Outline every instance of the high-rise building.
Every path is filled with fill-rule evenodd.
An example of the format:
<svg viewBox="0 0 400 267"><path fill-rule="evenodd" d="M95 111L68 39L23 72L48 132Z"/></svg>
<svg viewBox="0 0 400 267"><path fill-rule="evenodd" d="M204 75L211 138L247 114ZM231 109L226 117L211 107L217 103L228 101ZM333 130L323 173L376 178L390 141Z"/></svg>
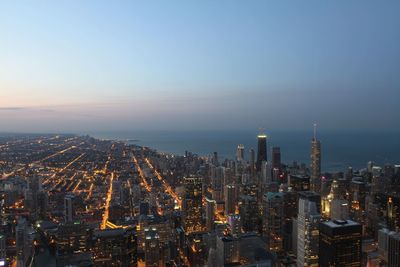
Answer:
<svg viewBox="0 0 400 267"><path fill-rule="evenodd" d="M349 204L347 200L343 199L333 199L330 206L330 218L333 220L345 220L349 219Z"/></svg>
<svg viewBox="0 0 400 267"><path fill-rule="evenodd" d="M44 215L46 209L47 197L47 193L43 191L42 184L42 178L36 175L34 175L27 178L27 188L24 193L25 195L24 200L24 204L26 208L30 213L33 217L37 219L39 215Z"/></svg>
<svg viewBox="0 0 400 267"><path fill-rule="evenodd" d="M68 194L67 194L64 199L64 216L65 222L72 222L74 219L75 214L74 203L74 195Z"/></svg>
<svg viewBox="0 0 400 267"><path fill-rule="evenodd" d="M387 228L383 228L378 231L378 250L380 262L383 264L381 265L387 265L388 261L388 246L389 236L391 232Z"/></svg>
<svg viewBox="0 0 400 267"><path fill-rule="evenodd" d="M6 244L6 236L4 234L0 234L0 266L3 266L1 265L2 263L4 267L5 266L6 260L6 253L7 249Z"/></svg>
<svg viewBox="0 0 400 267"><path fill-rule="evenodd" d="M314 267L318 266L319 238L319 225L321 218L321 211L320 206L321 200L319 195L311 191L305 191L299 193L298 211L297 226L298 233L297 234L297 266L300 267L307 266Z"/></svg>
<svg viewBox="0 0 400 267"><path fill-rule="evenodd" d="M314 136L311 142L311 162L310 166L311 174L311 190L316 191L314 192L320 193L321 191L321 145L320 141L316 138L316 124L314 124Z"/></svg>
<svg viewBox="0 0 400 267"><path fill-rule="evenodd" d="M202 177L189 176L184 178L184 185L183 208L183 224L186 235L193 232L202 231L203 227L202 218Z"/></svg>
<svg viewBox="0 0 400 267"><path fill-rule="evenodd" d="M251 148L249 151L250 157L250 167L252 174L254 173L256 165L255 167L255 153L254 149Z"/></svg>
<svg viewBox="0 0 400 267"><path fill-rule="evenodd" d="M90 232L89 227L85 224L78 221L73 222L69 222L64 224L59 225L55 236L56 242L57 256L56 258L57 262L57 266L65 266L72 265L71 262L73 261L72 256L89 250Z"/></svg>
<svg viewBox="0 0 400 267"><path fill-rule="evenodd" d="M214 229L215 213L216 205L216 201L211 198L205 197L205 208L206 212L205 213L206 221L206 225L207 231L211 231Z"/></svg>
<svg viewBox="0 0 400 267"><path fill-rule="evenodd" d="M273 147L272 150L272 168L275 169L280 169L281 165L281 156L280 147Z"/></svg>
<svg viewBox="0 0 400 267"><path fill-rule="evenodd" d="M243 161L244 159L244 146L243 144L239 144L237 147L236 154L236 160L239 161Z"/></svg>
<svg viewBox="0 0 400 267"><path fill-rule="evenodd" d="M236 187L233 185L226 185L225 188L224 196L225 202L225 215L232 214L235 212L236 204Z"/></svg>
<svg viewBox="0 0 400 267"><path fill-rule="evenodd" d="M239 241L238 239L231 236L220 236L222 237L217 237L216 246L218 265L216 266L225 266L231 264L239 263L240 258L239 257Z"/></svg>
<svg viewBox="0 0 400 267"><path fill-rule="evenodd" d="M285 251L290 251L296 254L297 250L297 246L293 246L297 240L297 224L295 229L294 226L298 211L298 197L297 192L284 192L283 199L284 197L284 207L283 209L285 221L284 222L284 232L283 234L284 238L283 242ZM296 229L296 232L292 231Z"/></svg>
<svg viewBox="0 0 400 267"><path fill-rule="evenodd" d="M32 245L30 244L28 234L28 223L25 218L18 218L18 223L16 227L16 249L17 263L17 267L21 267L26 266L28 260L30 256L32 251L31 250Z"/></svg>
<svg viewBox="0 0 400 267"><path fill-rule="evenodd" d="M222 200L221 198L222 196L223 185L225 174L225 167L220 166L216 167L215 166L211 166L210 170L211 190L212 188L213 199L217 201Z"/></svg>
<svg viewBox="0 0 400 267"><path fill-rule="evenodd" d="M400 266L400 232L392 232L389 234L388 243L388 267L396 267Z"/></svg>
<svg viewBox="0 0 400 267"><path fill-rule="evenodd" d="M303 191L309 191L310 189L310 177L306 175L298 175L290 174L288 177L288 184L292 191L298 192Z"/></svg>
<svg viewBox="0 0 400 267"><path fill-rule="evenodd" d="M213 152L212 160L211 161L214 166L218 166L219 165L218 154L217 152Z"/></svg>
<svg viewBox="0 0 400 267"><path fill-rule="evenodd" d="M284 215L284 193L277 193L269 192L263 195L263 235L267 243L267 247L270 251L279 252L283 251L283 237Z"/></svg>
<svg viewBox="0 0 400 267"><path fill-rule="evenodd" d="M270 162L264 162L266 161L262 162L261 170L262 184L269 184L273 182L274 182L272 175L272 166Z"/></svg>
<svg viewBox="0 0 400 267"><path fill-rule="evenodd" d="M259 212L258 205L256 197L255 197L248 195L241 195L239 199L239 212L243 229L246 232L257 232L259 229Z"/></svg>
<svg viewBox="0 0 400 267"><path fill-rule="evenodd" d="M137 266L137 243L136 232L134 228L127 227L129 228L120 228L114 229L98 230L94 231L92 241L92 248L94 259L95 266Z"/></svg>
<svg viewBox="0 0 400 267"><path fill-rule="evenodd" d="M240 215L236 214L230 214L232 215L228 215L228 223L230 230L230 232L233 237L237 237L240 235L241 231L241 224Z"/></svg>
<svg viewBox="0 0 400 267"><path fill-rule="evenodd" d="M267 135L263 134L260 134L257 136L258 140L258 149L257 156L256 169L259 173L261 170L261 165L263 161L267 161Z"/></svg>
<svg viewBox="0 0 400 267"><path fill-rule="evenodd" d="M157 232L156 228L152 227L153 228L146 228L145 231L145 261L146 267L159 267L160 261L160 251L159 236Z"/></svg>
<svg viewBox="0 0 400 267"><path fill-rule="evenodd" d="M362 225L356 222L349 220L331 220L320 223L319 256L319 266L333 266L356 267L362 267Z"/></svg>

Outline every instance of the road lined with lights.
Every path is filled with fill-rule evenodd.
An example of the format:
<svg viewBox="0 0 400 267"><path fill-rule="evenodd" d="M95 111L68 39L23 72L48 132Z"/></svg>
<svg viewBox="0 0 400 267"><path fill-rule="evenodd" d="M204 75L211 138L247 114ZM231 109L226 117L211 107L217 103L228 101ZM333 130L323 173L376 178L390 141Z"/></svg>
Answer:
<svg viewBox="0 0 400 267"><path fill-rule="evenodd" d="M44 158L33 162L27 165L29 165L38 164L43 162L58 155L64 154L66 152L72 149L74 149L83 144L85 143L83 142L82 142L76 146L74 145L65 149L56 152ZM20 168L9 173L3 174L2 179L6 179L11 176L14 175L19 172L24 170L26 167L24 166Z"/></svg>
<svg viewBox="0 0 400 267"><path fill-rule="evenodd" d="M151 186L147 183L146 176L143 171L136 157L134 155L133 158L133 162L134 162L137 169L139 173L140 179L141 177L141 182L142 184L148 192L151 192Z"/></svg>
<svg viewBox="0 0 400 267"><path fill-rule="evenodd" d="M180 210L182 206L182 201L178 195L172 188L168 183L160 174L154 167L153 165L148 158L145 158L145 161L151 170L153 170L154 174L155 174L159 181L161 181L163 186L165 190L176 202Z"/></svg>
<svg viewBox="0 0 400 267"><path fill-rule="evenodd" d="M112 197L113 188L114 172L112 172L110 178L110 182L109 189L107 193L106 203L105 204L105 208L103 216L103 220L101 225L101 229L106 229L109 216L109 209Z"/></svg>
<svg viewBox="0 0 400 267"><path fill-rule="evenodd" d="M79 155L79 156L75 158L67 164L67 165L60 169L51 176L46 179L43 183L43 186L45 186L51 182L57 175L58 174L60 174L66 170L73 164L76 162L86 154L85 152ZM58 183L57 183L53 186L52 190L54 190L63 182L65 181L62 178L66 177L65 176L65 174L61 179L60 177ZM75 174L76 176L76 173Z"/></svg>

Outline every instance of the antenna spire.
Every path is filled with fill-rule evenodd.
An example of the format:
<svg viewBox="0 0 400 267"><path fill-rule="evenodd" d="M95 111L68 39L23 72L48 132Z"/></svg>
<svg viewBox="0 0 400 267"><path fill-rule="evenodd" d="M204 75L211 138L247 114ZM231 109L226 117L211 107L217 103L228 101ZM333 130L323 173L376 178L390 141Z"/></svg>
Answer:
<svg viewBox="0 0 400 267"><path fill-rule="evenodd" d="M314 140L316 140L316 136L317 124L315 123L313 124L314 132Z"/></svg>

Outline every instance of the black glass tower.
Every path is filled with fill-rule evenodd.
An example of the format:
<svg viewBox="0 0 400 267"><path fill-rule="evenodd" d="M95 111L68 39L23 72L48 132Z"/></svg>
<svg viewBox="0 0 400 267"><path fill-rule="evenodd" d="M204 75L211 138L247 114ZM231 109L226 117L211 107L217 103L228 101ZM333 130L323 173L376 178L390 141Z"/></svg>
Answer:
<svg viewBox="0 0 400 267"><path fill-rule="evenodd" d="M256 169L258 172L261 171L261 165L263 161L267 161L267 135L263 134L260 134L257 136L258 140L258 147L257 156Z"/></svg>
<svg viewBox="0 0 400 267"><path fill-rule="evenodd" d="M360 224L353 221L337 220L320 222L319 260L319 266L340 266L361 267L362 253L361 254L362 244L362 227Z"/></svg>

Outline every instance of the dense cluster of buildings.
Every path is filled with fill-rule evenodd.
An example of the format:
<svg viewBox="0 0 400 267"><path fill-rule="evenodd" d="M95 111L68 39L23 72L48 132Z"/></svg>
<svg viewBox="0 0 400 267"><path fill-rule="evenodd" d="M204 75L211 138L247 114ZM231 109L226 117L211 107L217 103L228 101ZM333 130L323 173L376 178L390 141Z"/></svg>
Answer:
<svg viewBox="0 0 400 267"><path fill-rule="evenodd" d="M0 184L0 264L22 266L271 266L381 266L400 267L400 165L377 166L370 161L365 169L354 171L350 168L344 172L326 173L321 172L321 143L314 132L311 142L310 165L295 163L288 165L281 162L281 151L278 146L267 150L268 137L264 134L257 135L257 150L238 145L235 159L220 159L215 151L210 157L203 157L187 152L182 156L160 153L148 148L127 143L67 135L55 136L51 135L8 137L0 138L0 171L3 175Z"/></svg>

